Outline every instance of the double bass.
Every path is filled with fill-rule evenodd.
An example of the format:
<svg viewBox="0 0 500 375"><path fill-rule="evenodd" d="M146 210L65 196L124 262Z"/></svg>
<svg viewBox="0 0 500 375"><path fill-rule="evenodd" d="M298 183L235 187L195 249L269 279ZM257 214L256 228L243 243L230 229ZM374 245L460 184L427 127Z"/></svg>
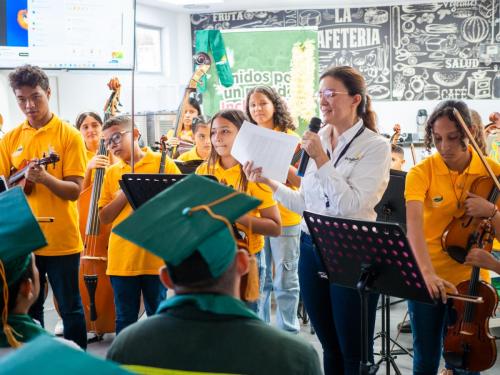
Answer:
<svg viewBox="0 0 500 375"><path fill-rule="evenodd" d="M84 240L84 249L81 255L80 262L79 283L82 302L84 309L87 327L87 331L96 334L99 340L104 333L115 332L115 309L113 292L109 278L106 274L108 246L108 242L111 229L111 224L101 224L98 217L98 203L105 172L105 168L96 168L93 184L83 191L80 195L78 203L81 236ZM106 147L102 138L99 145L98 155L106 155Z"/></svg>
<svg viewBox="0 0 500 375"><path fill-rule="evenodd" d="M495 338L489 333L489 318L494 315L498 302L498 296L496 290L489 284L479 279L479 267L472 267L471 275L469 280L461 282L457 287L458 293L480 298L482 302L476 303L460 300L454 300L451 307L451 323L448 327L444 343L444 359L453 367L469 371L483 371L492 367L496 363L497 352ZM454 219L448 226L442 236L442 247L456 261L463 263L468 252L473 247L481 248L485 251L491 251L495 233L490 220L482 218L472 218L465 215ZM454 115L464 130L486 169L490 177L482 177L473 182L471 189L472 192L485 198L496 205L499 198L500 184L458 111L454 109Z"/></svg>
<svg viewBox="0 0 500 375"><path fill-rule="evenodd" d="M113 292L109 277L106 273L107 265L108 243L111 230L111 224L101 224L98 215L98 204L105 171L104 167L95 169L94 181L91 186L82 191L78 200L79 222L80 233L84 243L84 249L81 255L80 261L79 282L80 292L84 309L87 331L95 334L97 340L102 339L103 334L115 332L115 309ZM107 86L113 91L105 104L105 119L116 115L121 86L117 78L112 78ZM107 150L103 139L100 139L97 155L107 155Z"/></svg>

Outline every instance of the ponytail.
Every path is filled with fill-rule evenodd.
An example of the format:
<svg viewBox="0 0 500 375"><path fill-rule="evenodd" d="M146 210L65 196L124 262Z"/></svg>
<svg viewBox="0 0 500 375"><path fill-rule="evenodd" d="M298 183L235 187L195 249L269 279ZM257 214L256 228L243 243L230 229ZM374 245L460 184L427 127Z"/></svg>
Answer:
<svg viewBox="0 0 500 375"><path fill-rule="evenodd" d="M377 124L377 117L375 113L372 108L371 97L368 95L364 95L364 100L363 98L358 106L357 111L358 116L363 120L364 126L373 131L378 133Z"/></svg>

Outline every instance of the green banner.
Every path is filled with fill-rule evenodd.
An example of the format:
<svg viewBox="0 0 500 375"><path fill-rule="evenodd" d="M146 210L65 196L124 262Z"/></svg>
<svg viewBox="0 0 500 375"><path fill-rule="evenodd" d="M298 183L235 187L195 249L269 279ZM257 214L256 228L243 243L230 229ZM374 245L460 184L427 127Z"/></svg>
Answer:
<svg viewBox="0 0 500 375"><path fill-rule="evenodd" d="M257 85L268 85L274 87L286 101L294 119L299 127L298 132L302 133L311 117L317 115L317 104L314 98L317 87L317 68L318 64L317 43L317 31L308 29L282 29L278 30L264 30L226 31L222 33L229 61L234 79L234 85L227 88L220 85L214 65L208 73L207 90L203 96L203 105L204 113L210 116L222 109L240 109L244 111L245 99L248 91Z"/></svg>

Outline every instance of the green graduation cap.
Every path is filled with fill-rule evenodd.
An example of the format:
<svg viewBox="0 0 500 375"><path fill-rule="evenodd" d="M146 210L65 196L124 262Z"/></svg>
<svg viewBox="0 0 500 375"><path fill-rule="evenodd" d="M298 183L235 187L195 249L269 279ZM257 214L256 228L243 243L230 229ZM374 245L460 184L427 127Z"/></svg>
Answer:
<svg viewBox="0 0 500 375"><path fill-rule="evenodd" d="M47 335L41 335L39 336L11 354L0 359L0 367L2 375L30 375L35 373L42 374L52 374L57 375L61 374L84 375L90 374L88 373L114 375L130 375L132 373L120 367L113 362L104 360L88 354L83 351L72 348L68 345L61 342L57 339Z"/></svg>
<svg viewBox="0 0 500 375"><path fill-rule="evenodd" d="M0 289L3 308L1 312L1 319L2 329L10 345L16 347L20 345L14 336L11 328L7 322L9 294L8 287L17 281L30 264L31 260L31 252L45 246L47 243L43 234L21 188L17 187L0 194Z"/></svg>
<svg viewBox="0 0 500 375"><path fill-rule="evenodd" d="M174 282L192 282L219 277L233 261L236 253L236 244L231 224L240 217L258 206L261 201L204 177L192 174L184 178L150 200L112 230L113 232L131 242L155 254L165 260Z"/></svg>
<svg viewBox="0 0 500 375"><path fill-rule="evenodd" d="M5 274L8 286L16 281L27 267L31 259L30 253L46 245L46 240L21 188L17 187L0 194L0 259L5 269Z"/></svg>

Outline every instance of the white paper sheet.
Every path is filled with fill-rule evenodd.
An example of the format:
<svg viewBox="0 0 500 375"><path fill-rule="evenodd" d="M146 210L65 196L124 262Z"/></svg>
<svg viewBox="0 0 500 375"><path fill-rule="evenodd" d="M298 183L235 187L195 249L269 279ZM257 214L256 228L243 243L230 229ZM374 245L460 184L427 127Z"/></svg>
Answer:
<svg viewBox="0 0 500 375"><path fill-rule="evenodd" d="M231 155L244 165L247 161L253 161L255 167L263 167L262 172L263 176L285 183L292 158L298 143L297 137L258 126L245 121L239 131L233 144Z"/></svg>

